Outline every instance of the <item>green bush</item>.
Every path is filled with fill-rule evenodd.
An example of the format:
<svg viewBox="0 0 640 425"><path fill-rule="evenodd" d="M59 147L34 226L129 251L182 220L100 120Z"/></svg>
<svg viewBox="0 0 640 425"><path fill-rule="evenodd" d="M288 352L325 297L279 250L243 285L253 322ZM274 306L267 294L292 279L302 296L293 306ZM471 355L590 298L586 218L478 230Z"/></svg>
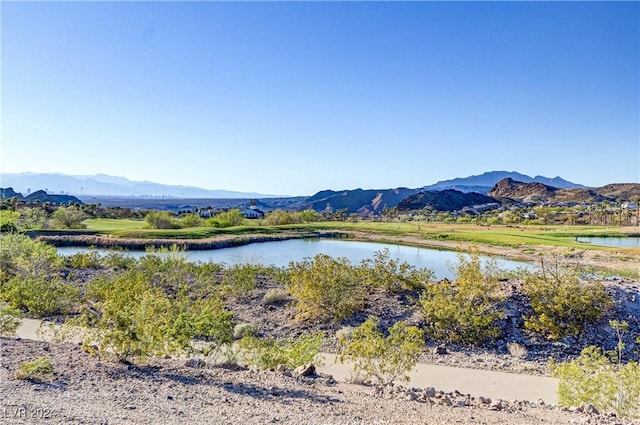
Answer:
<svg viewBox="0 0 640 425"><path fill-rule="evenodd" d="M249 264L235 264L224 269L222 283L222 288L223 293L238 297L245 295L252 290L256 288L258 272L261 267Z"/></svg>
<svg viewBox="0 0 640 425"><path fill-rule="evenodd" d="M458 255L458 263L456 267L456 278L454 282L443 281L426 285L419 302L426 324L426 332L432 339L452 343L479 344L486 340L498 337L501 331L496 322L504 316L500 304L504 301L504 297L500 294L500 286L495 274L491 269L483 270L478 253L473 253L467 257Z"/></svg>
<svg viewBox="0 0 640 425"><path fill-rule="evenodd" d="M18 277L45 278L58 275L64 262L63 258L58 255L55 247L32 239L25 235L17 234L0 234L0 282L9 280L14 277Z"/></svg>
<svg viewBox="0 0 640 425"><path fill-rule="evenodd" d="M560 379L558 390L559 404L568 407L590 404L596 407L600 412L612 412L619 416L631 418L640 418L640 364L636 362L616 365L607 358L598 347L591 346L584 349L579 357L571 361L557 364L552 363L553 375Z"/></svg>
<svg viewBox="0 0 640 425"><path fill-rule="evenodd" d="M3 305L5 306L0 306L0 335L5 336L14 336L21 323L20 316L21 318L21 312L18 310L7 305Z"/></svg>
<svg viewBox="0 0 640 425"><path fill-rule="evenodd" d="M375 252L373 258L363 260L358 268L358 272L364 282L374 287L378 287L393 292L400 292L410 290L418 290L424 288L425 284L430 281L433 276L433 271L426 269L417 269L405 262L400 263L396 260L392 259L389 249L385 248L384 250Z"/></svg>
<svg viewBox="0 0 640 425"><path fill-rule="evenodd" d="M154 210L148 212L145 216L145 220L148 224L150 228L157 229L169 229L173 227L174 220L174 216L170 213L165 211L158 211Z"/></svg>
<svg viewBox="0 0 640 425"><path fill-rule="evenodd" d="M279 342L272 338L261 338L253 334L249 334L242 339L239 344L240 348L240 355L244 362L247 366L262 370L274 369L281 365L291 368L313 363L318 367L320 360L318 357L320 346L324 336L324 332L319 332L314 334L302 335L296 338L291 338L283 342Z"/></svg>
<svg viewBox="0 0 640 425"><path fill-rule="evenodd" d="M613 307L613 300L608 296L600 283L581 283L576 271L560 268L556 262L555 267L549 267L543 262L539 273L529 273L525 279L523 290L530 299L533 314L525 318L524 325L526 329L543 335L551 339L556 340L569 335L577 335L581 333L587 324L596 322Z"/></svg>
<svg viewBox="0 0 640 425"><path fill-rule="evenodd" d="M339 321L350 316L355 312L363 308L366 299L367 289L358 278L353 267L348 259L344 258L335 259L327 255L317 254L313 260L307 259L300 262L291 262L289 270L287 288L289 292L297 301L295 306L298 312L298 319L314 319Z"/></svg>
<svg viewBox="0 0 640 425"><path fill-rule="evenodd" d="M0 212L0 232L15 232L18 228L18 221L20 216L20 212L2 209Z"/></svg>
<svg viewBox="0 0 640 425"><path fill-rule="evenodd" d="M45 356L36 358L35 360L29 362L25 362L20 365L18 370L16 373L16 378L21 380L26 379L32 379L43 380L49 375L53 373L54 369L50 359Z"/></svg>
<svg viewBox="0 0 640 425"><path fill-rule="evenodd" d="M77 269L95 268L99 268L102 264L102 260L98 252L94 251L90 251L88 252L79 252L72 255L66 258L66 262L69 267Z"/></svg>
<svg viewBox="0 0 640 425"><path fill-rule="evenodd" d="M354 371L357 375L362 376L366 379L375 378L378 383L384 385L392 383L395 379L400 378L406 381L410 380L407 373L415 367L418 358L424 347L424 332L415 326L408 326L406 321L396 322L388 331L386 338L379 329L379 319L375 317L370 317L359 327L354 329L350 335L342 335L339 340L341 348L339 358L340 362L349 361L354 362Z"/></svg>
<svg viewBox="0 0 640 425"><path fill-rule="evenodd" d="M7 302L13 307L26 310L36 316L50 314L64 314L68 313L73 305L79 301L80 290L76 287L70 284L65 283L58 277L51 278L39 277L16 277L0 286L0 297Z"/></svg>
<svg viewBox="0 0 640 425"><path fill-rule="evenodd" d="M148 356L161 355L176 352L193 351L192 340L196 338L207 341L209 347L218 347L231 342L233 328L232 313L225 310L221 300L213 296L193 299L186 285L178 287L175 293L167 294L158 286L153 283L153 278L140 269L132 269L113 276L103 276L88 284L87 305L81 316L71 321L72 325L86 327L86 341L95 341L101 353L113 352L120 359L136 358L143 359Z"/></svg>

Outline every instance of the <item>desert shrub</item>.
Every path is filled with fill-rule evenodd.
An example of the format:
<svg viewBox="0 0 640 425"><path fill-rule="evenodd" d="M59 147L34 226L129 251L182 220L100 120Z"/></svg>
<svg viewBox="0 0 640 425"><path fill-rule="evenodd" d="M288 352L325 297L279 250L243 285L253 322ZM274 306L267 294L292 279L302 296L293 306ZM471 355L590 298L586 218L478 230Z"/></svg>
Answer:
<svg viewBox="0 0 640 425"><path fill-rule="evenodd" d="M553 375L560 379L558 390L559 404L566 407L591 404L602 412L613 412L620 416L632 418L640 418L640 368L640 364L636 362L616 365L607 358L598 347L591 346L584 349L579 357L571 361L552 365Z"/></svg>
<svg viewBox="0 0 640 425"><path fill-rule="evenodd" d="M424 347L424 332L415 326L408 326L406 321L398 321L389 329L386 338L379 328L379 319L375 317L370 317L359 327L354 329L350 337L342 336L339 341L341 348L339 358L340 362L352 361L354 365L354 371L357 376L362 376L366 379L375 378L378 383L384 385L392 383L395 379L400 378L406 381L410 380L407 373L414 368L418 358Z"/></svg>
<svg viewBox="0 0 640 425"><path fill-rule="evenodd" d="M321 344L324 336L324 331L312 334L306 334L280 342L272 338L261 338L255 335L249 335L244 337L240 342L240 354L244 362L247 366L262 370L274 369L281 365L292 368L312 363L319 365L320 360L318 356Z"/></svg>
<svg viewBox="0 0 640 425"><path fill-rule="evenodd" d="M80 269L89 268L99 268L102 264L102 260L98 252L94 251L87 252L79 252L72 255L66 258L66 262L69 267L74 268Z"/></svg>
<svg viewBox="0 0 640 425"><path fill-rule="evenodd" d="M70 284L65 283L58 277L47 278L45 277L15 277L0 286L0 298L6 301L13 307L19 309L23 309L35 315L56 314L65 314L69 312L74 303L79 301L80 290L76 287Z"/></svg>
<svg viewBox="0 0 640 425"><path fill-rule="evenodd" d="M500 294L500 286L495 274L490 267L483 270L478 253L473 253L466 257L460 254L455 268L456 278L454 282L445 281L427 284L420 298L420 304L426 324L425 330L430 337L437 340L454 343L479 344L488 339L495 338L500 334L501 330L496 323L503 315L499 305L504 301L504 297Z"/></svg>
<svg viewBox="0 0 640 425"><path fill-rule="evenodd" d="M255 326L250 323L240 323L235 325L233 331L233 337L235 340L239 340L245 337L245 336L254 335L256 330L255 331Z"/></svg>
<svg viewBox="0 0 640 425"><path fill-rule="evenodd" d="M53 373L54 369L51 360L45 356L36 358L32 361L22 363L19 367L16 373L16 379L31 379L44 380L49 375Z"/></svg>
<svg viewBox="0 0 640 425"><path fill-rule="evenodd" d="M18 227L25 229L40 229L44 228L47 221L47 214L43 209L39 207L33 208L27 208L20 211L20 217L18 221Z"/></svg>
<svg viewBox="0 0 640 425"><path fill-rule="evenodd" d="M13 232L17 231L18 227L18 221L20 216L20 212L3 209L0 212L0 232Z"/></svg>
<svg viewBox="0 0 640 425"><path fill-rule="evenodd" d="M284 289L276 288L269 289L264 295L262 302L264 305L268 305L290 300L289 294Z"/></svg>
<svg viewBox="0 0 640 425"><path fill-rule="evenodd" d="M14 336L21 323L20 316L21 318L21 312L13 307L6 305L0 307L0 335L5 336Z"/></svg>
<svg viewBox="0 0 640 425"><path fill-rule="evenodd" d="M44 278L58 274L64 262L63 258L58 255L55 247L32 239L25 235L17 234L0 234L0 267L2 280L6 281L14 277L21 277Z"/></svg>
<svg viewBox="0 0 640 425"><path fill-rule="evenodd" d="M287 287L288 291L297 300L296 307L299 319L314 319L339 321L350 316L355 312L363 308L367 293L366 288L359 280L350 261L345 258L335 259L325 254L317 254L313 260L307 259L300 262L291 262L289 269Z"/></svg>
<svg viewBox="0 0 640 425"><path fill-rule="evenodd" d="M396 260L392 259L389 249L385 248L384 250L375 252L373 258L363 260L358 268L358 272L364 282L374 287L378 287L393 292L397 292L422 289L427 282L433 277L433 271L426 269L418 269L405 262L400 263Z"/></svg>
<svg viewBox="0 0 640 425"><path fill-rule="evenodd" d="M124 269L130 268L134 266L137 262L135 258L128 256L122 252L111 252L102 259L103 264L108 267Z"/></svg>
<svg viewBox="0 0 640 425"><path fill-rule="evenodd" d="M232 341L232 313L225 310L222 302L219 298L211 297L192 299L186 286L179 287L176 293L167 294L158 286L152 283L152 278L140 270L133 269L113 276L103 276L88 284L87 307L79 317L72 320L71 325L86 327L86 339L97 343L100 353L113 352L119 359L137 358L141 360L148 356L178 352L193 351L192 340L196 338L209 342L209 347L219 347Z"/></svg>
<svg viewBox="0 0 640 425"><path fill-rule="evenodd" d="M584 283L580 282L577 272L572 270L559 268L557 261L552 268L543 262L540 272L534 273L529 273L525 279L523 290L530 299L533 314L525 318L524 326L528 330L544 335L550 339L556 340L569 335L577 335L581 333L587 324L598 321L613 305L612 299L608 296L600 283Z"/></svg>
<svg viewBox="0 0 640 425"><path fill-rule="evenodd" d="M507 345L507 350L510 355L515 358L522 359L526 358L528 354L528 351L526 347L516 342L508 342Z"/></svg>
<svg viewBox="0 0 640 425"><path fill-rule="evenodd" d="M257 284L257 278L260 267L250 264L236 264L224 268L222 283L222 289L223 293L232 295L237 297L245 295L250 291L256 288Z"/></svg>
<svg viewBox="0 0 640 425"><path fill-rule="evenodd" d="M336 333L336 337L339 341L346 338L347 339L351 338L352 335L355 328L351 326L346 326L339 329Z"/></svg>

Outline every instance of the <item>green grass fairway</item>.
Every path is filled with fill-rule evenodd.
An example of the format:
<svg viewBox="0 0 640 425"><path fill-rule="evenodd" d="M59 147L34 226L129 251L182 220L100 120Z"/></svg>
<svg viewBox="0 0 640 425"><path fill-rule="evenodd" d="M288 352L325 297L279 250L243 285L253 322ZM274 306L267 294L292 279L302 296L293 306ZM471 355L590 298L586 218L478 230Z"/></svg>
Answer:
<svg viewBox="0 0 640 425"><path fill-rule="evenodd" d="M277 226L270 226L260 221L247 221L246 225L225 228L199 227L180 229L147 229L145 221L124 219L90 219L85 221L88 231L98 232L122 238L170 238L199 239L226 234L260 233L265 234L286 231L321 231L338 230L363 232L376 234L383 238L387 236L408 236L425 240L467 242L516 247L523 246L543 245L606 251L618 250L623 248L597 246L576 242L576 236L623 236L640 233L637 228L600 227L592 226L521 226L517 227L497 226L480 226L473 224L442 224L411 222L406 223L384 222L324 222ZM626 248L635 254L636 249Z"/></svg>
<svg viewBox="0 0 640 425"><path fill-rule="evenodd" d="M99 218L97 219L88 219L82 222L87 226L87 230L102 232L106 233L123 230L144 229L148 224L142 220L120 219L115 219Z"/></svg>

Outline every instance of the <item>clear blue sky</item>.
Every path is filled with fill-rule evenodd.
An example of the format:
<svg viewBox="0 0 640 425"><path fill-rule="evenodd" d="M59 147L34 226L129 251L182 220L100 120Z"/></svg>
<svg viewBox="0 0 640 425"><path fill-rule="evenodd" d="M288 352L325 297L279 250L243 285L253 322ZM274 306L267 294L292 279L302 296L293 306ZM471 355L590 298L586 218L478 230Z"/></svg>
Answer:
<svg viewBox="0 0 640 425"><path fill-rule="evenodd" d="M2 148L0 166L2 172L60 172L68 174L104 173L140 180L276 194L311 194L323 189L415 187L492 170L513 170L532 175L559 176L587 185L640 181L640 2L453 2L350 2L262 2L240 3L214 2L62 2L2 2Z"/></svg>

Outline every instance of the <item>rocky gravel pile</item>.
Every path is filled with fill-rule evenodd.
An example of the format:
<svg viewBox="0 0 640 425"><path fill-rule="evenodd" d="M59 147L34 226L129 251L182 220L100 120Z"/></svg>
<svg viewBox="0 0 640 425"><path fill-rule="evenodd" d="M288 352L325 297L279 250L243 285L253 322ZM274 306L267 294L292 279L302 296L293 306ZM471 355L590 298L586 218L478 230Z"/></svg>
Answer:
<svg viewBox="0 0 640 425"><path fill-rule="evenodd" d="M236 367L209 367L203 363L173 359L152 359L145 366L102 361L83 352L79 346L65 343L51 343L0 337L0 415L4 424L32 423L97 424L329 424L500 424L625 424L618 418L601 414L592 407L586 406L569 410L543 404L517 401L493 400L477 395L441 392L434 388L420 389L398 386L376 387L336 382L330 376L318 375L309 367L294 371L286 370L258 372ZM14 374L21 363L40 356L50 357L55 372L38 380L17 380Z"/></svg>

